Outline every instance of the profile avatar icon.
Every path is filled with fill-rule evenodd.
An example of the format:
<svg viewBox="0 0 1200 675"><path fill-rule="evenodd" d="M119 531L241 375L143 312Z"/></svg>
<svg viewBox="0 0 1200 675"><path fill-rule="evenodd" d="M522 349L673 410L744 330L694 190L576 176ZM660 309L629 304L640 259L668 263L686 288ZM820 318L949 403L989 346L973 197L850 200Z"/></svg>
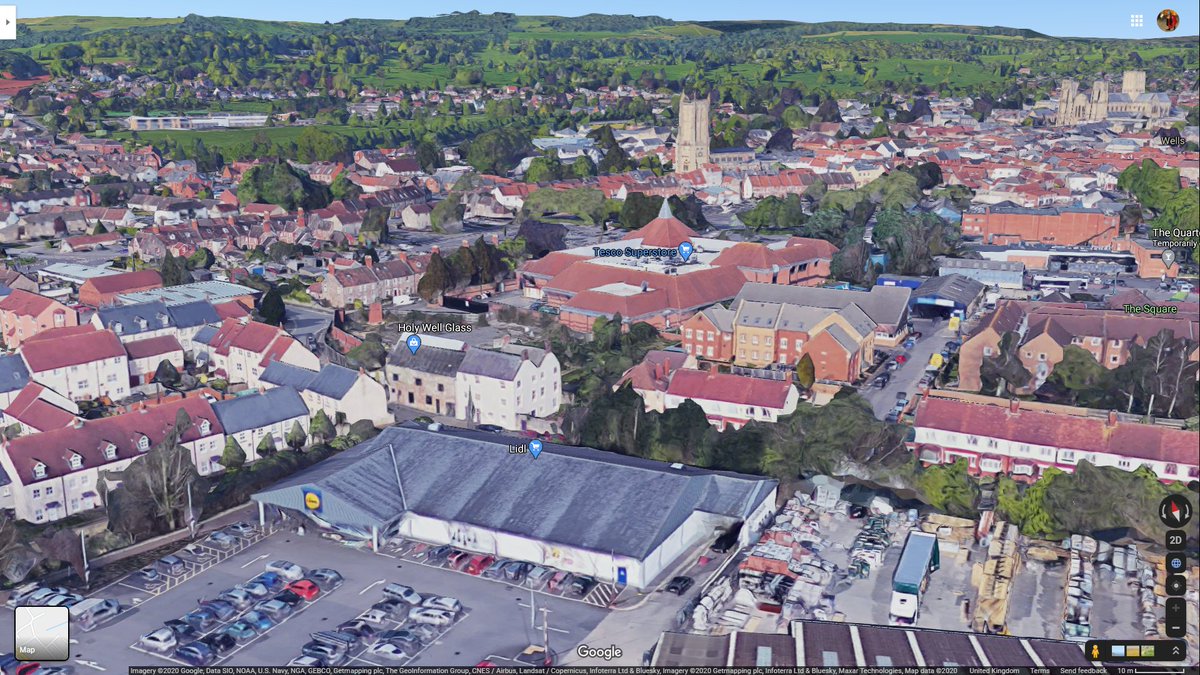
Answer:
<svg viewBox="0 0 1200 675"><path fill-rule="evenodd" d="M1157 23L1160 29L1166 32L1173 32L1178 28L1180 20L1179 14L1174 9L1163 9L1157 16Z"/></svg>

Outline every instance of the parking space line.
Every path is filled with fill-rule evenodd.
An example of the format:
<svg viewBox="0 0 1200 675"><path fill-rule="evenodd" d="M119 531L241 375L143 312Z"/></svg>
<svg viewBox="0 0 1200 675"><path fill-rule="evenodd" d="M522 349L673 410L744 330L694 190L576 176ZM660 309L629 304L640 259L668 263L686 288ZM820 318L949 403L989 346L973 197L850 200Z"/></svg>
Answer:
<svg viewBox="0 0 1200 675"><path fill-rule="evenodd" d="M386 579L381 579L374 582L360 591L359 594L360 596L364 594L374 587L378 585L386 582Z"/></svg>
<svg viewBox="0 0 1200 675"><path fill-rule="evenodd" d="M263 554L249 561L241 566L242 570L243 569L270 556L267 554Z"/></svg>

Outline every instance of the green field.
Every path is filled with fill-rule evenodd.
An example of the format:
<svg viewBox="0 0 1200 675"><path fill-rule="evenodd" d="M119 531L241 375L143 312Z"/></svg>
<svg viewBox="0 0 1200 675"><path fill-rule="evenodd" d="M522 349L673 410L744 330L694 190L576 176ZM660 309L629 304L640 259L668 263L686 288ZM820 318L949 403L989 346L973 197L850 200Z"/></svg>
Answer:
<svg viewBox="0 0 1200 675"><path fill-rule="evenodd" d="M82 29L92 33L112 30L124 30L128 28L177 24L182 23L182 18L143 18L119 17L64 16L18 19L18 25L23 26L34 32L54 31Z"/></svg>

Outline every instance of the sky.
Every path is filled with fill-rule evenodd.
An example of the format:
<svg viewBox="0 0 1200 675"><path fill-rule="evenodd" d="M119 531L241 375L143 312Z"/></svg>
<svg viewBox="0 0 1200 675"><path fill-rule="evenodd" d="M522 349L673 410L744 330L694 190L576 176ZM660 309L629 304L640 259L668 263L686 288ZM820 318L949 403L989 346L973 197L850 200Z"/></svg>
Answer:
<svg viewBox="0 0 1200 675"><path fill-rule="evenodd" d="M724 0L615 0L563 3L558 0L477 0L471 1L445 0L429 5L388 0L357 0L348 4L320 0L202 0L190 6L187 0L124 0L111 4L112 10L93 0L17 0L19 17L70 15L103 15L133 17L172 17L194 12L202 15L319 22L358 18L407 18L412 15L427 16L442 12L478 10L485 13L500 11L526 15L578 15L593 12L646 15L653 14L676 20L713 20L768 19L813 22L840 20L864 22L937 23L1027 28L1049 35L1068 37L1153 38L1167 36L1200 35L1200 11L1193 0L1163 0L1153 3L1142 0L906 0L858 0L848 3L818 1L758 0L748 14L738 11L746 6ZM1167 6L1181 13L1181 26L1173 33L1165 33L1156 26L1156 15ZM1132 27L1131 15L1143 15L1143 27Z"/></svg>

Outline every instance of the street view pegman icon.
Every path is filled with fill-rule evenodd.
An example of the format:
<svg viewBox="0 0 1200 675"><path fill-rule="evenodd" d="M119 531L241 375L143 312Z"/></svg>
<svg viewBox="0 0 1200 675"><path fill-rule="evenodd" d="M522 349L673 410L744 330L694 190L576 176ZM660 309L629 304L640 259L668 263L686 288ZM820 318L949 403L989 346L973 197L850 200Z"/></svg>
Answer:
<svg viewBox="0 0 1200 675"><path fill-rule="evenodd" d="M407 345L411 353L415 355L421 346L422 342L419 336L415 335L410 335L407 341Z"/></svg>

